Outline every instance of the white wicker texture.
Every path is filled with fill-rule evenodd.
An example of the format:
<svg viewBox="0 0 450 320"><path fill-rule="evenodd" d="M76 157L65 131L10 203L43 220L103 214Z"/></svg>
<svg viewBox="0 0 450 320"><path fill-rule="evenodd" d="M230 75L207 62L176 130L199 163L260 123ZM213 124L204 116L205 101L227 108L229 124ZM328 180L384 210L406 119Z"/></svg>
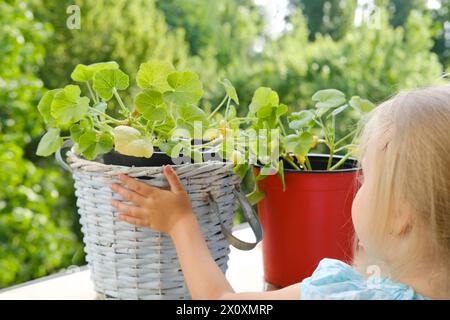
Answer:
<svg viewBox="0 0 450 320"><path fill-rule="evenodd" d="M111 206L111 199L123 200L120 196L112 192L110 188L112 183L122 183L116 177L121 172L133 177L139 177L144 183L163 188L168 186L161 167L127 167L104 164L79 158L73 152L69 152L67 158L73 173L75 184L78 210L84 236L85 249L95 288L98 293L105 298L118 299L189 299L190 297L182 275L175 249L169 236L144 228L137 227L117 219L117 210ZM225 228L230 229L237 206L234 190L241 180L232 172L231 164L216 161L197 164L186 164L173 167L191 198L194 211L201 227L210 252L222 270L226 272L229 250L229 244L221 231L219 216ZM211 212L210 197L215 201L219 209L219 215Z"/></svg>

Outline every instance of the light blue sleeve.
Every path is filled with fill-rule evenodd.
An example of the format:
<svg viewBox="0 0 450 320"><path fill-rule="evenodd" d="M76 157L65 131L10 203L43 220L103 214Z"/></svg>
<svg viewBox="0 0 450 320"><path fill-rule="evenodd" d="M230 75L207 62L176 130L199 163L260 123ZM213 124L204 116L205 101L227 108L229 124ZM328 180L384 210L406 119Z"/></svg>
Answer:
<svg viewBox="0 0 450 320"><path fill-rule="evenodd" d="M323 259L319 264L312 276L303 280L301 284L301 299L308 300L410 300L423 299L425 298L415 293L412 288L404 284L398 283L386 278L373 279L364 277L349 265L341 261L332 259Z"/></svg>

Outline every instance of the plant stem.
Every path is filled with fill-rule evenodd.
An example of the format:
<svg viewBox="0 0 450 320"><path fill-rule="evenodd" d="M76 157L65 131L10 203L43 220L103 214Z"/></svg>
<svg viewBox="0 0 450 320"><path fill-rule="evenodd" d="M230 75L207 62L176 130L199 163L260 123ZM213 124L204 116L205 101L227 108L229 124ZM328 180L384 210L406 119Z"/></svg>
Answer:
<svg viewBox="0 0 450 320"><path fill-rule="evenodd" d="M228 99L228 95L227 94L215 110L209 115L208 119L210 119L217 113L227 100Z"/></svg>
<svg viewBox="0 0 450 320"><path fill-rule="evenodd" d="M336 146L332 145L330 147L330 155L328 160L327 169L328 170L330 170L332 163L334 152L335 147Z"/></svg>
<svg viewBox="0 0 450 320"><path fill-rule="evenodd" d="M294 166L294 169L301 171L301 168L290 159L289 156L285 156L287 157L283 157L293 168Z"/></svg>
<svg viewBox="0 0 450 320"><path fill-rule="evenodd" d="M281 129L282 134L285 136L287 135L284 126L279 118L278 119L278 123Z"/></svg>
<svg viewBox="0 0 450 320"><path fill-rule="evenodd" d="M325 126L321 118L319 118L319 123L321 127L324 131L327 142L329 142L329 135L327 127Z"/></svg>
<svg viewBox="0 0 450 320"><path fill-rule="evenodd" d="M194 149L199 149L210 146L215 147L216 145L214 144L221 141L218 141L218 138L215 139L202 144L196 144L191 146L193 150Z"/></svg>
<svg viewBox="0 0 450 320"><path fill-rule="evenodd" d="M104 131L111 133L112 129L113 130L110 126L106 124L100 123L94 120L91 115L89 115L89 119L90 119L93 126L98 128Z"/></svg>
<svg viewBox="0 0 450 320"><path fill-rule="evenodd" d="M354 144L349 144L344 146L343 146L335 150L335 153L337 153L345 149L348 149L350 147L354 147L358 146Z"/></svg>
<svg viewBox="0 0 450 320"><path fill-rule="evenodd" d="M228 97L227 102L225 113L225 117L227 117L229 110L231 99L232 98Z"/></svg>
<svg viewBox="0 0 450 320"><path fill-rule="evenodd" d="M115 88L113 89L113 93L121 108L125 113L128 116L130 112L126 107L123 102L120 96Z"/></svg>
<svg viewBox="0 0 450 320"><path fill-rule="evenodd" d="M356 129L352 131L345 136L341 139L335 143L336 148L339 144L340 144L344 142L350 137L355 134L357 130Z"/></svg>
<svg viewBox="0 0 450 320"><path fill-rule="evenodd" d="M337 163L332 167L331 166L330 171L332 171L338 169L341 165L345 163L346 159L347 161L350 156L351 156L351 152L348 153Z"/></svg>
<svg viewBox="0 0 450 320"><path fill-rule="evenodd" d="M88 80L86 83L86 84L90 94L95 104L96 102L96 104L99 103L98 99L94 93Z"/></svg>
<svg viewBox="0 0 450 320"><path fill-rule="evenodd" d="M255 120L259 120L258 119L257 117L236 117L238 118L231 119L229 122L237 121L248 122Z"/></svg>
<svg viewBox="0 0 450 320"><path fill-rule="evenodd" d="M310 163L308 155L306 155L305 158L305 164L307 169L311 171L312 171L312 167Z"/></svg>
<svg viewBox="0 0 450 320"><path fill-rule="evenodd" d="M118 120L98 110L94 108L90 107L90 111L93 111L102 116L106 118L110 121L115 124L123 125L128 123L128 120Z"/></svg>

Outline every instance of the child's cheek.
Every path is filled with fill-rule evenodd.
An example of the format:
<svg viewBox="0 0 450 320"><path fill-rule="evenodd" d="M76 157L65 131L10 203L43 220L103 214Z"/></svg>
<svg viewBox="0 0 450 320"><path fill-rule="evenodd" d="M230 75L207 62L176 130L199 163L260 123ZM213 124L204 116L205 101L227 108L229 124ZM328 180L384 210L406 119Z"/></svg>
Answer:
<svg viewBox="0 0 450 320"><path fill-rule="evenodd" d="M368 218L365 212L366 195L364 184L358 191L353 201L352 208L352 216L353 224L357 238L364 243L365 236L366 232L366 224L365 222Z"/></svg>

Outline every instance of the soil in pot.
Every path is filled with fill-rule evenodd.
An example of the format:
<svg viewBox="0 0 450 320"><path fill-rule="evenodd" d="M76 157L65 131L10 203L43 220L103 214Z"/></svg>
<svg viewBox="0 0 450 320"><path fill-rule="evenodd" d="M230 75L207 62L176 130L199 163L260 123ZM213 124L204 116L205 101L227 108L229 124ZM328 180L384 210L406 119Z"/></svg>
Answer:
<svg viewBox="0 0 450 320"><path fill-rule="evenodd" d="M191 158L187 156L181 155L177 159L173 159L165 153L160 150L159 148L155 148L153 155L149 158L124 155L115 151L114 150L108 153L103 155L103 163L106 164L111 165L143 167L160 167L164 165L173 165L191 163L195 163ZM202 152L203 157L203 161L207 161L212 160L221 161L222 159L216 154L207 150Z"/></svg>

